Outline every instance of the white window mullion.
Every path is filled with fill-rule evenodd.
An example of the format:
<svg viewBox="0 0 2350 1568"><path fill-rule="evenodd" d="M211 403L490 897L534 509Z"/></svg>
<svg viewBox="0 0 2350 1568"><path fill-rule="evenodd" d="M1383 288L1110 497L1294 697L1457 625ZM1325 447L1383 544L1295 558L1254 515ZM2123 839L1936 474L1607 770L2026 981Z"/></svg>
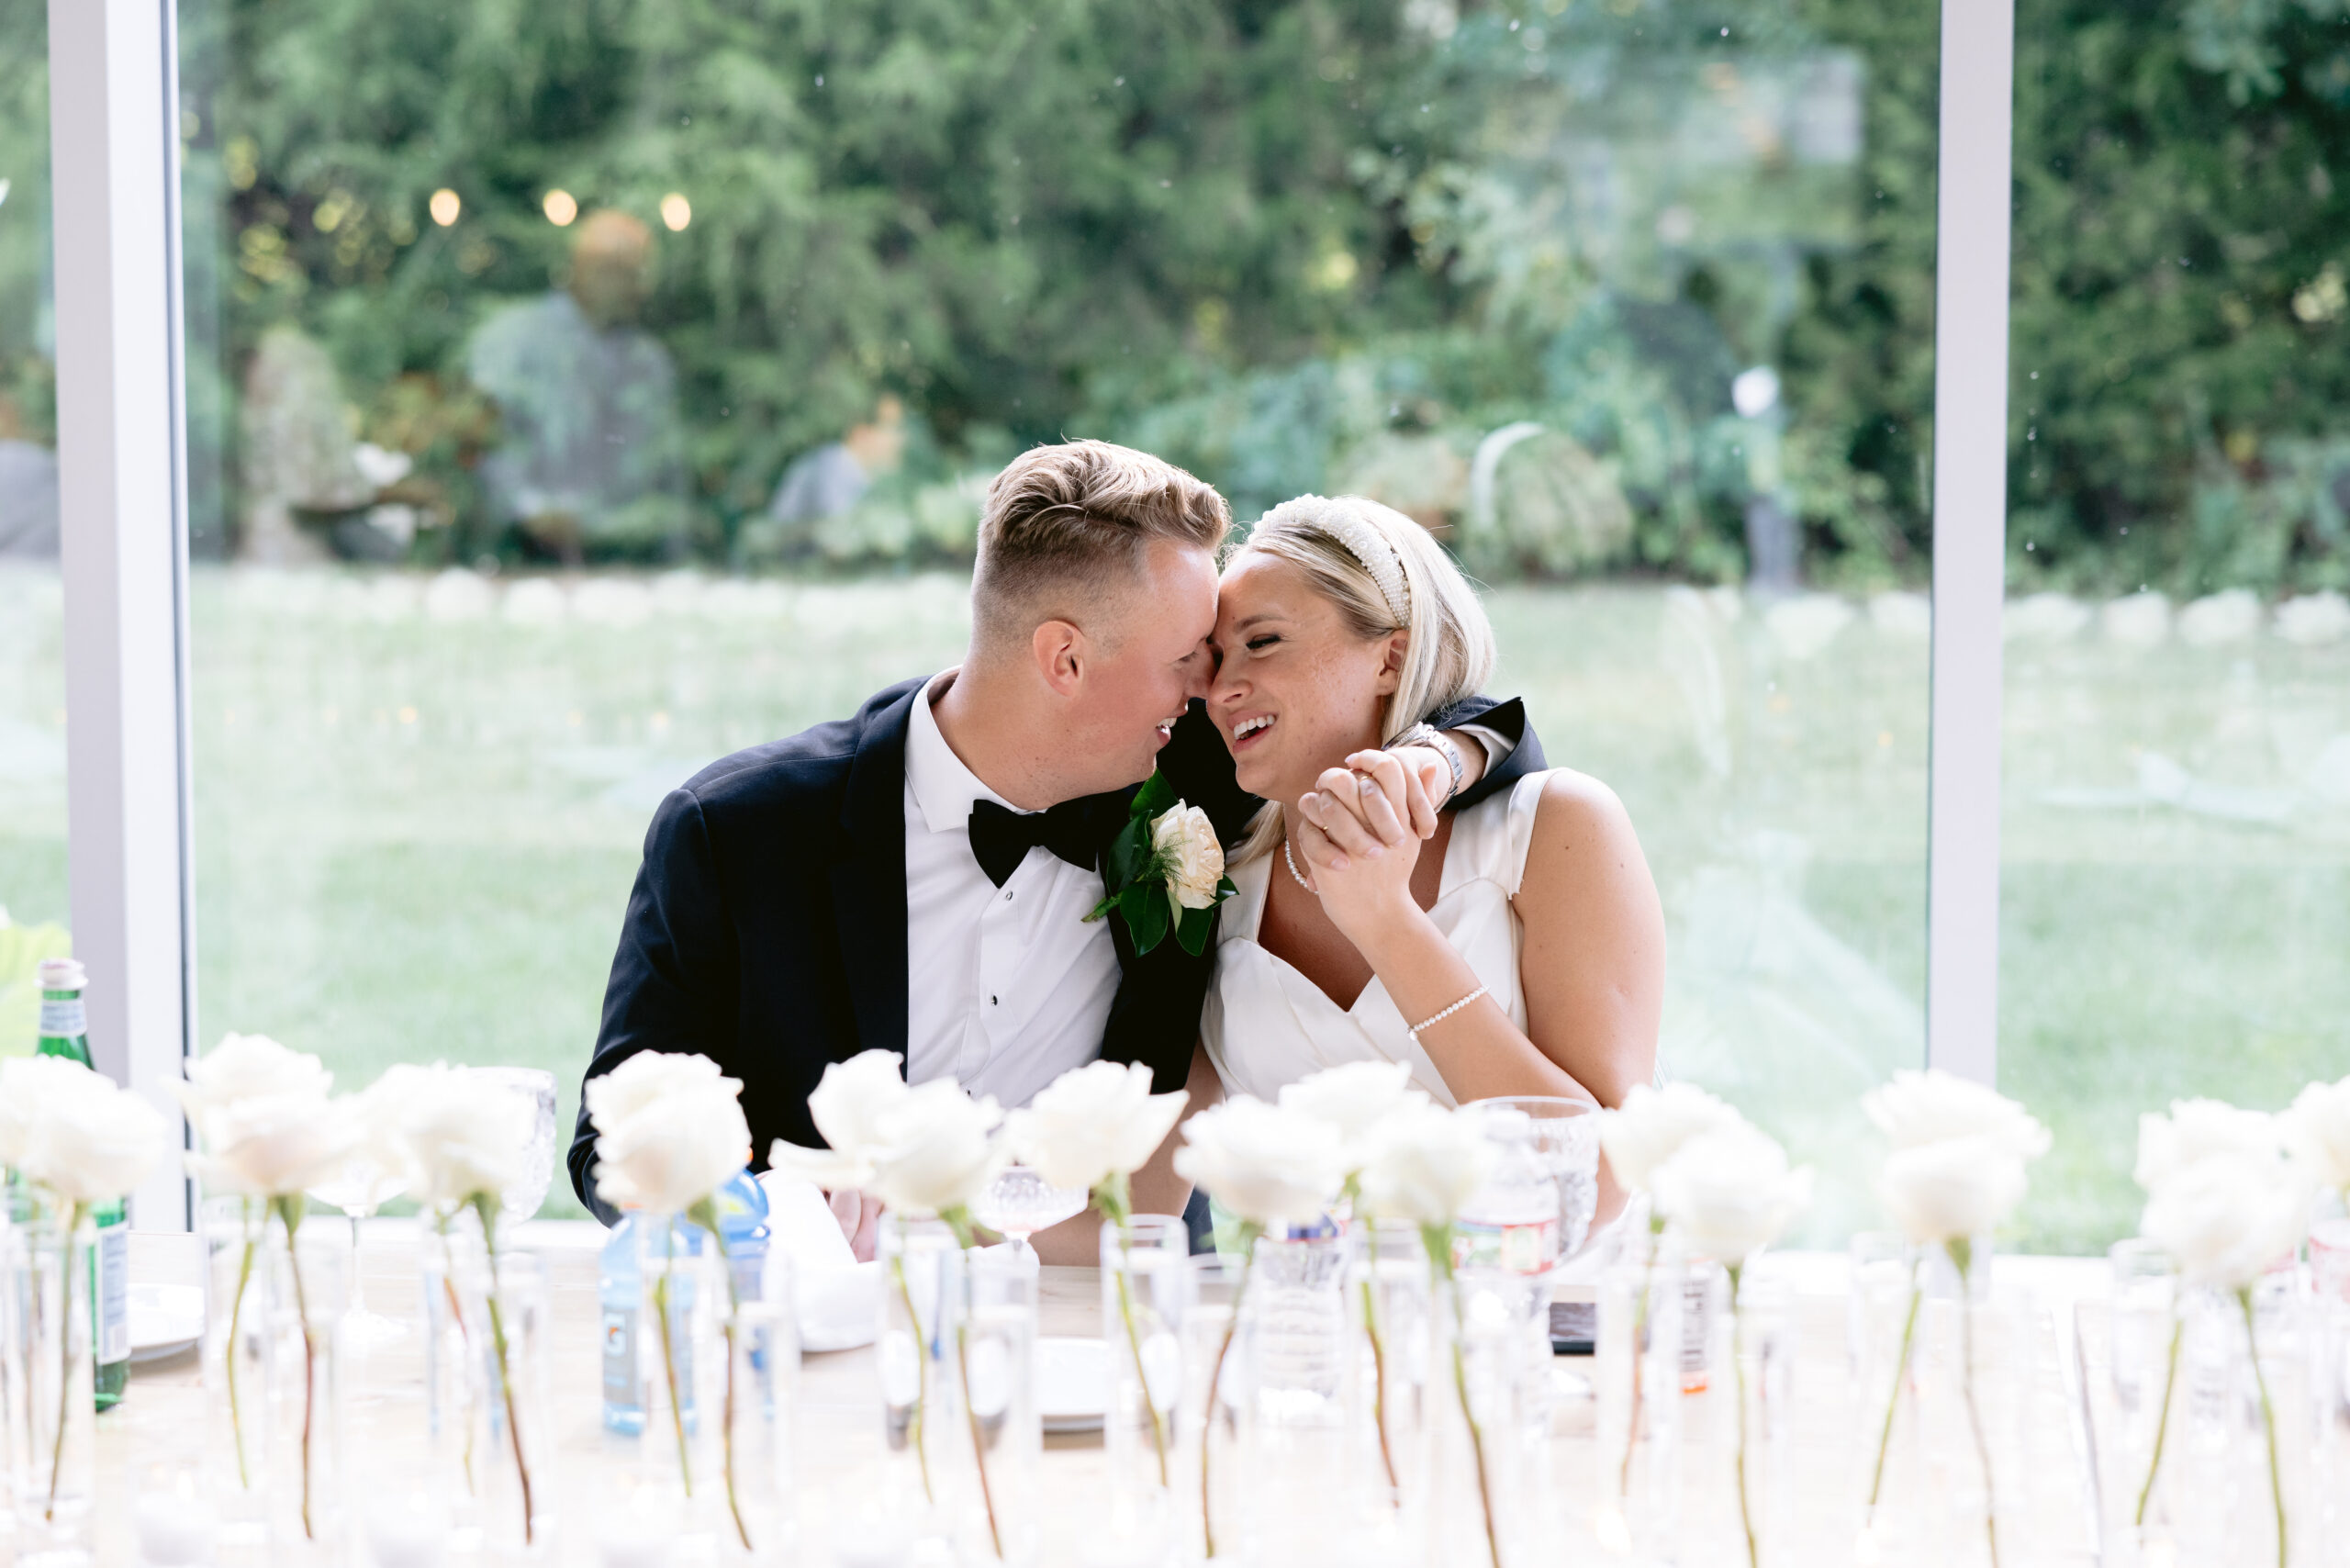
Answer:
<svg viewBox="0 0 2350 1568"><path fill-rule="evenodd" d="M177 393L176 148L169 0L51 0L49 7L59 458L69 804L69 875L75 951L88 968L90 1039L97 1064L180 1121L165 1085L180 1072L189 1019L185 635L185 535ZM145 1229L186 1229L189 1220L185 1181L175 1160L134 1195L133 1223Z"/></svg>
<svg viewBox="0 0 2350 1568"><path fill-rule="evenodd" d="M2000 783L2013 49L2013 0L1943 0L1941 44L1933 478L1933 606L1929 890L1928 1060L1932 1065L1987 1083L1996 1081L1998 960Z"/></svg>

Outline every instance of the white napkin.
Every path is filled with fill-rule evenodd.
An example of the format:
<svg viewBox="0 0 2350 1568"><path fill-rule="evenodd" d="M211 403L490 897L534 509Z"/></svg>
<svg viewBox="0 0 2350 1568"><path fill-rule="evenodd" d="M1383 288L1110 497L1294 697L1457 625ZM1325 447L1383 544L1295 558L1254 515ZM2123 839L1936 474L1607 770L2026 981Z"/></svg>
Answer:
<svg viewBox="0 0 2350 1568"><path fill-rule="evenodd" d="M881 1281L878 1262L859 1263L821 1192L812 1183L767 1172L759 1177L769 1199L770 1248L789 1257L795 1283L796 1310L802 1350L820 1351L849 1349L869 1344L875 1339Z"/></svg>

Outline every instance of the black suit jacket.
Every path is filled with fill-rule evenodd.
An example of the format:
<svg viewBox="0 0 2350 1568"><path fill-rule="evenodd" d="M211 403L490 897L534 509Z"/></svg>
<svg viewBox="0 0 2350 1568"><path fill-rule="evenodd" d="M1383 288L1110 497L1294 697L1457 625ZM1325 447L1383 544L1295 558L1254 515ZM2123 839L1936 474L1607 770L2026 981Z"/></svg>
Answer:
<svg viewBox="0 0 2350 1568"><path fill-rule="evenodd" d="M806 1102L828 1065L869 1048L906 1050L909 964L904 855L904 755L912 705L926 681L911 679L877 693L855 715L722 758L670 793L654 815L610 973L596 1050L585 1076L593 1080L641 1050L703 1053L740 1082L757 1167L777 1137L820 1148ZM1103 1057L1148 1064L1160 1092L1183 1086L1214 951L1193 959L1170 935L1147 956L1136 956L1122 920L1111 920L1123 977L1103 1032ZM1228 842L1263 802L1240 789L1221 737L1196 701L1159 754L1159 768L1186 801L1205 810ZM1480 697L1437 716L1439 725L1475 721L1518 741L1514 754L1460 798L1469 805L1545 765L1516 701L1496 705ZM583 1102L567 1161L575 1191L609 1225L615 1215L592 1195L593 1134ZM1089 826L1102 847L1125 822L1133 788L1088 800Z"/></svg>

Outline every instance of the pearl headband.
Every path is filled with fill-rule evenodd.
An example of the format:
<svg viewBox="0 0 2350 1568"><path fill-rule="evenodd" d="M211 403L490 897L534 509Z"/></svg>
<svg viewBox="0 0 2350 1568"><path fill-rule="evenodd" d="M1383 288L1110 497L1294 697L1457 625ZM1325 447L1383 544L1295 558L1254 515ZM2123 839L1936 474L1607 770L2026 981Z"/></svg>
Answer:
<svg viewBox="0 0 2350 1568"><path fill-rule="evenodd" d="M1410 595L1398 548L1375 526L1343 500L1310 495L1294 498L1270 511L1262 522L1283 522L1307 525L1333 539L1351 555L1371 577L1397 628L1410 626Z"/></svg>

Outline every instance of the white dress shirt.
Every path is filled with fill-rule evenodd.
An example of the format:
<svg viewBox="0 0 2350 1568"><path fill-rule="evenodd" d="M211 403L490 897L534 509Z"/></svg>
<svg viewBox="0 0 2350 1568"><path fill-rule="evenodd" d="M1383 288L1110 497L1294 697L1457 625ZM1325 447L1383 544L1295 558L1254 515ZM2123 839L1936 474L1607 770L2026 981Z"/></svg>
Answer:
<svg viewBox="0 0 2350 1568"><path fill-rule="evenodd" d="M1016 811L973 773L947 745L930 706L947 686L951 674L933 678L912 708L906 745L904 809L909 974L907 1082L950 1077L974 1095L991 1094L1007 1108L1024 1104L1060 1074L1097 1058L1120 974L1109 924L1083 921L1104 894L1099 870L1071 865L1043 847L1033 848L999 890L970 852L967 823L973 803L982 799Z"/></svg>

